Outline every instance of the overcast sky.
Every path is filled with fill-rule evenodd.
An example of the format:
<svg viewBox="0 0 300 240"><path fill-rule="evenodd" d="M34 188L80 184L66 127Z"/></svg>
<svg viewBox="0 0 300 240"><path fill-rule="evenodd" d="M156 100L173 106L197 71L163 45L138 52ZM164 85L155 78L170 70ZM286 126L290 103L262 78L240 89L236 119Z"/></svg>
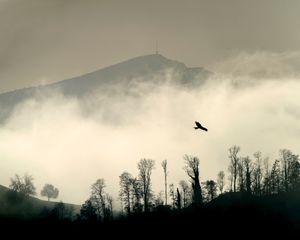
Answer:
<svg viewBox="0 0 300 240"><path fill-rule="evenodd" d="M213 63L241 51L251 52L260 51L280 52L293 51L298 51L300 47L300 1L286 0L225 0L154 0L148 1L136 0L10 0L0 0L0 92L33 85L48 83L61 80L99 69L136 56L154 53L156 40L158 41L159 51L167 57L184 62L189 66L204 66L208 67Z"/></svg>

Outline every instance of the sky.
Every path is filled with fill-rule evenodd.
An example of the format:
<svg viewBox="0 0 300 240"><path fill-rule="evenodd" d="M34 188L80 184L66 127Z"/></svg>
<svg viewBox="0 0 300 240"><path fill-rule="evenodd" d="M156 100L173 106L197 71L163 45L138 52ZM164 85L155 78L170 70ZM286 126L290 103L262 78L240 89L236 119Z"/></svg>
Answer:
<svg viewBox="0 0 300 240"><path fill-rule="evenodd" d="M276 52L289 52L298 51L300 46L300 33L298 29L300 21L300 2L296 0L281 1L277 0L225 0L155 0L151 1L139 0L39 0L0 0L0 92L8 91L13 89L54 82L96 70L136 56L154 53L157 40L159 51L167 57L181 61L190 66L203 66L209 68L216 62L232 56L241 51L251 53L259 51Z"/></svg>
<svg viewBox="0 0 300 240"><path fill-rule="evenodd" d="M169 162L169 181L175 184L182 179L189 180L183 170L183 154L199 155L201 170L201 180L215 179L219 170L227 172L229 147L235 144L241 146L241 156L252 156L255 151L260 151L272 161L277 158L279 149L287 148L298 154L300 127L299 83L300 63L299 1L253 0L201 1L155 0L151 1L133 0L81 0L0 0L0 92L58 81L89 72L138 56L154 53L157 40L159 52L166 57L183 62L190 67L203 66L215 73L207 84L199 89L184 91L169 85L155 87L139 101L131 99L112 105L110 111L124 114L128 121L119 125L109 124L100 120L105 112L99 107L91 117L84 116L78 99L66 98L59 92L53 92L50 98L40 102L33 98L17 106L7 121L0 128L0 169L4 171L0 176L0 183L8 187L10 178L16 173L26 173L33 174L38 191L48 182L60 188L59 200L81 204L88 198L91 184L98 178L105 178L108 190L116 200L118 195L118 176L125 170L137 176L137 162L143 157L156 160L153 188L157 194L162 189L163 172L159 162L167 158ZM208 133L194 131L192 123L197 119L209 129ZM100 92L99 105L110 97ZM236 88L234 83L245 83L241 88ZM167 73L165 77L176 77Z"/></svg>

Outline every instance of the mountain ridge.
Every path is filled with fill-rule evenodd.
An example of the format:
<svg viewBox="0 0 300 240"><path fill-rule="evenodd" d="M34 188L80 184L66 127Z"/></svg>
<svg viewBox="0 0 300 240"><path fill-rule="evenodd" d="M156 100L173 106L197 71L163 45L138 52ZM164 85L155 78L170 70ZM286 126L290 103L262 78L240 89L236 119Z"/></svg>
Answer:
<svg viewBox="0 0 300 240"><path fill-rule="evenodd" d="M212 73L201 67L188 68L184 63L169 59L159 54L151 54L133 58L104 68L75 77L70 78L50 84L18 89L0 94L0 122L6 119L13 110L16 105L27 99L39 97L45 98L51 93L59 92L66 97L73 97L79 99L83 99L87 96L102 95L107 95L111 98L114 96L121 96L126 97L136 95L137 92L140 97L148 91L153 91L155 87L166 83L171 84L185 88L189 88L199 86L205 82ZM146 88L146 92L140 93L140 85L145 83L153 87Z"/></svg>

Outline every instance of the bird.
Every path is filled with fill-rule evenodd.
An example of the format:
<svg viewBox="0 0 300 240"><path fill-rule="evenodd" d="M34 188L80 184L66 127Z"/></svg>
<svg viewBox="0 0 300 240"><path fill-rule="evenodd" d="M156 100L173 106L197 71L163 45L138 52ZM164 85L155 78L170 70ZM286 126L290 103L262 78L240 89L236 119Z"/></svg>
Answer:
<svg viewBox="0 0 300 240"><path fill-rule="evenodd" d="M193 128L198 129L200 129L206 131L208 131L208 129L202 126L199 122L195 121L196 127Z"/></svg>

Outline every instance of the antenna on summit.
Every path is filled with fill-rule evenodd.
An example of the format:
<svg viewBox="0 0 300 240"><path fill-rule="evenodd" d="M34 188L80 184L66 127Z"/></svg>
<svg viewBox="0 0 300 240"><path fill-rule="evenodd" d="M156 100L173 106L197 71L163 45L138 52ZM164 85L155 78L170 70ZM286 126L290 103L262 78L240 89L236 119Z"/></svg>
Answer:
<svg viewBox="0 0 300 240"><path fill-rule="evenodd" d="M158 55L159 54L158 49L158 41L156 39L156 49L155 54Z"/></svg>

